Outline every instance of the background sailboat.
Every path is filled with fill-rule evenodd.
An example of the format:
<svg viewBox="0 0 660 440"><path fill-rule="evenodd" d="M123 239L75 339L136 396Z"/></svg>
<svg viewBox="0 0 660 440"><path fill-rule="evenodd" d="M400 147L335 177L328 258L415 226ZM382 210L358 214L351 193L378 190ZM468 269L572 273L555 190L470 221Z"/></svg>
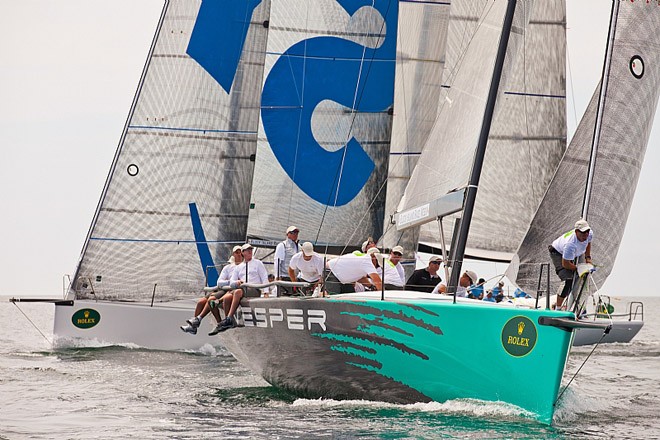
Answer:
<svg viewBox="0 0 660 440"><path fill-rule="evenodd" d="M138 89L78 264L66 294L73 303L56 303L54 334L61 337L92 338L107 342L132 342L146 347L171 349L198 348L206 343L217 343L217 339L182 334L177 325L191 315L194 308L191 298L199 295L204 285L216 285L220 266L226 263L232 246L244 242L256 146L270 2L265 1L227 3L183 1L166 1Z"/></svg>

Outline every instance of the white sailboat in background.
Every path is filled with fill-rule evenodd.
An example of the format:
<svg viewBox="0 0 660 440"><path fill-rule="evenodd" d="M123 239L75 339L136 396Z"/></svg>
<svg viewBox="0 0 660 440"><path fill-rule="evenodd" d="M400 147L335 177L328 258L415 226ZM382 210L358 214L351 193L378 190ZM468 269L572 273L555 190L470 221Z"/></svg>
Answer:
<svg viewBox="0 0 660 440"><path fill-rule="evenodd" d="M203 287L215 284L221 266L228 258L234 245L244 243L256 149L269 2L263 1L230 2L168 1L164 6L142 76L109 174L65 301L56 303L54 332L58 339L79 338L114 343L134 343L144 347L163 349L193 349L218 342L217 338L206 337L205 327L194 337L181 332L178 325L191 315ZM208 331L214 325L208 318Z"/></svg>

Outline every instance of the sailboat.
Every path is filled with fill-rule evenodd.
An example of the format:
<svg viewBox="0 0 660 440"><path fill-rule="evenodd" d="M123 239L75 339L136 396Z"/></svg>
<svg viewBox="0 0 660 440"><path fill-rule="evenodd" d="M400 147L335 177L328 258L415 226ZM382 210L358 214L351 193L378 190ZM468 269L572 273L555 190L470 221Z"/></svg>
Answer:
<svg viewBox="0 0 660 440"><path fill-rule="evenodd" d="M235 357L272 384L311 397L374 399L396 402L442 401L465 398L504 402L515 405L540 422L551 423L574 329L592 327L603 331L605 327L578 320L573 312L488 304L467 299L404 291L384 291L335 295L328 298L251 299L243 301L243 326L221 334L222 341ZM527 233L514 231L523 243L516 252L518 263L520 285L525 274L534 273L530 280L539 281L539 264L548 258L528 259L525 252L531 248L540 255L547 253L547 244L583 214L607 235L605 210L611 211L600 192L617 193L622 205L629 206L658 99L657 48L646 40L660 24L657 5L617 0L613 4L612 21L605 72L598 94L598 109L591 108L581 126L600 126L585 144L581 129L562 159L538 209L523 220L532 224ZM487 153L493 116L501 76L507 77L513 57L524 43L534 4L512 0L485 3L467 47L460 57L462 65L445 92L437 94L452 107L440 109L393 218L397 231L458 214L457 238L452 236L450 292L456 288L471 231L470 222L477 217L479 178L489 159L497 161L502 152ZM620 180L622 187L598 188L611 177L607 169L620 163L631 164ZM621 236L603 237L603 260L611 266ZM593 170L578 177L564 177L562 169L575 167ZM585 198L590 199L588 211L571 209L572 197L582 205ZM640 114L628 122L623 108L640 108ZM589 150L586 160L574 156L576 148ZM564 182L578 183L572 190L556 186ZM613 221L622 233L624 214ZM539 234L539 221L553 226ZM598 283L607 275L607 269L597 272ZM501 201L516 197L508 197L500 190ZM301 28L281 25L280 30ZM592 148L592 139L598 139L597 148ZM497 248L499 235L491 238ZM497 187L484 185L497 194ZM292 72L293 82L301 78ZM511 44L506 46L512 27ZM517 217L513 209L506 215ZM306 84L300 79L298 90Z"/></svg>
<svg viewBox="0 0 660 440"><path fill-rule="evenodd" d="M195 336L181 332L179 327L195 310L195 298L205 294L204 286L215 286L222 266L227 263L232 247L245 241L258 129L269 5L269 1L218 2L176 1L165 2L132 105L76 269L65 298L55 301L54 333L60 345L90 340L106 343L129 343L148 348L173 350L198 349L208 344L218 347L219 339L206 336L215 324L209 317Z"/></svg>

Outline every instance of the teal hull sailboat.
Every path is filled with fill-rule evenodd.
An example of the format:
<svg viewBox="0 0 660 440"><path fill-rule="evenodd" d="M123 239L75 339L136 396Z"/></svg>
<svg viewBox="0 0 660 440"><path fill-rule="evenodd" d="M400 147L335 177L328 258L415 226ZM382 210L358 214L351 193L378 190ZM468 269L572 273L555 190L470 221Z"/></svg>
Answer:
<svg viewBox="0 0 660 440"><path fill-rule="evenodd" d="M551 423L574 329L592 327L604 330L605 326L578 321L573 312L490 304L405 291L374 293L357 293L333 296L328 299L244 299L242 327L224 332L220 338L236 357L273 384L309 397L360 398L404 402L469 398L504 402L520 407L522 412L544 423ZM517 73L514 69L516 55L538 41L532 30L542 20L533 13L555 14L563 9L557 4L509 0L489 2L486 6L461 11L469 2L456 2L448 20L460 21L477 12L467 47L462 49L443 89L431 126L426 126L426 139L392 217L396 230L386 221L384 241L413 243L430 234L424 224L438 219L440 232L439 248L446 249L445 242L452 243L447 259L452 267L447 289L455 291L466 254L482 255L488 251L512 254L536 232L529 224L541 211L538 203L560 209L566 199L582 195L557 192L557 199L548 199L546 189L559 181L554 171L573 164L574 143L566 152L560 138L564 123L538 117L531 122L527 106L553 113L559 107L548 103L563 100L564 95L525 89L507 92ZM618 81L609 86L612 101L618 90L640 88L639 59L657 59L656 50L633 34L634 17L648 28L658 28L660 17L657 7L616 0L612 21L620 20L616 36L611 32L608 60L617 57ZM540 157L541 168L527 170L538 187L517 181L522 175L497 180L493 178L493 164L524 170L524 164L536 163L534 157ZM646 79L651 94L642 120L651 122L658 99L656 76L660 71L647 68ZM542 220L562 229L580 217L579 210L568 223L563 219L572 209L555 218L552 212L544 212ZM520 143L516 143L516 133L506 113L522 115ZM524 261L538 283L540 266L550 258ZM535 236L534 250L547 252L549 242ZM646 145L649 130L643 130L633 144ZM632 47L619 42L621 38L633 40L635 54L621 54ZM442 221L455 220L446 241ZM273 218L256 213L249 222ZM637 62L625 76L632 56ZM598 112L614 117L604 105ZM603 170L597 179L607 179L608 173ZM495 208L507 217L502 222ZM554 145L554 150L544 150L544 145ZM559 124L559 135L551 130ZM630 196L621 198L629 205ZM645 93L635 98L645 100Z"/></svg>
<svg viewBox="0 0 660 440"><path fill-rule="evenodd" d="M361 399L405 403L470 399L511 404L520 408L520 415L551 423L572 336L571 329L554 326L553 318L572 320L572 313L499 306L468 300L454 304L451 298L411 292L385 292L385 301L378 292L337 295L327 299L250 299L242 308L245 327L220 333L223 343L237 358L274 385L310 398Z"/></svg>

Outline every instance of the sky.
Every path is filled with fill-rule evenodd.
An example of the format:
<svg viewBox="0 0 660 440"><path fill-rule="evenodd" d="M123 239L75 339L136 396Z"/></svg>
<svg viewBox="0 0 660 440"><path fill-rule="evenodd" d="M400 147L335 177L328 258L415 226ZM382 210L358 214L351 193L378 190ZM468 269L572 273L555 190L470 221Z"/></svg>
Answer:
<svg viewBox="0 0 660 440"><path fill-rule="evenodd" d="M115 0L111 3L99 0L0 0L0 186L0 295L37 295L43 297L61 297L65 275L73 273L116 150L163 5L162 0ZM642 274L642 279L648 279L660 262L660 240L653 230L660 211L654 191L660 188L660 174L656 171L660 162L660 123L655 123L628 223L613 272L600 292L614 296L645 295L647 291L633 290L630 275ZM569 135L574 131L601 74L611 0L567 0L567 14L570 73L567 78ZM598 254L595 240L593 255L597 265Z"/></svg>

